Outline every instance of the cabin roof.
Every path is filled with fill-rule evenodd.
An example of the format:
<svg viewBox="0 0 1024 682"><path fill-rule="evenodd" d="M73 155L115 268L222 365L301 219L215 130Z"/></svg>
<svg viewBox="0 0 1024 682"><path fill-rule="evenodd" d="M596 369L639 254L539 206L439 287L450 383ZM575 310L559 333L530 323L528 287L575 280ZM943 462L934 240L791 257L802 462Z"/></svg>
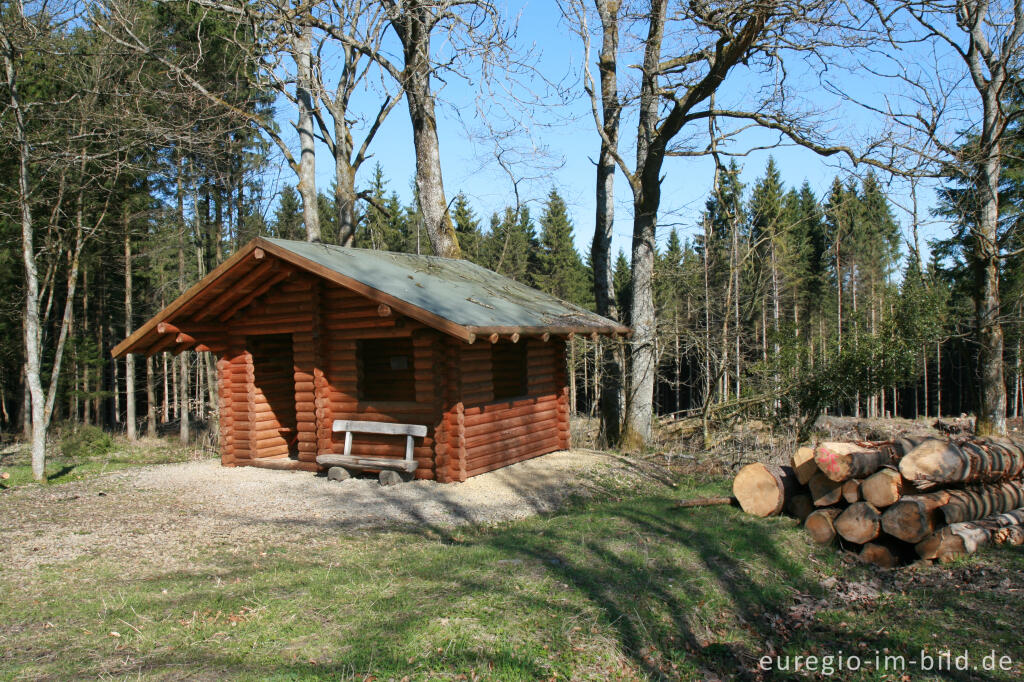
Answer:
<svg viewBox="0 0 1024 682"><path fill-rule="evenodd" d="M187 331L189 320L206 304L227 298L244 302L265 279L248 276L256 267L266 267L266 254L277 258L287 267L317 275L390 307L431 327L471 343L476 337L494 334L627 334L628 327L464 260L354 248L311 242L255 238L112 350L115 358L131 352L152 352L162 335L157 328L173 326Z"/></svg>

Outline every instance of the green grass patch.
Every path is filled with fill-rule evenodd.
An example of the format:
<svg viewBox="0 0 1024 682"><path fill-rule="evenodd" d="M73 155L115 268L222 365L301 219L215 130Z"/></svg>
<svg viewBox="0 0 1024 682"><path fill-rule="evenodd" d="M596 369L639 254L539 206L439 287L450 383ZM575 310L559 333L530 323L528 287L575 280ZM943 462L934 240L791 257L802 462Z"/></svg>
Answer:
<svg viewBox="0 0 1024 682"><path fill-rule="evenodd" d="M185 571L150 565L123 565L116 556L98 556L25 574L9 571L0 578L0 678L141 677L152 679L455 679L767 679L757 668L760 656L890 652L915 656L920 649L963 648L980 658L992 648L1014 659L1013 670L973 675L907 673L913 679L1020 679L1024 657L1018 625L1024 618L1024 551L997 550L953 566L885 572L845 563L832 549L812 547L792 519L754 519L733 508L674 509L677 498L725 493L728 483L684 481L679 489L665 494L611 492L602 501L579 501L560 513L487 527L444 528L424 526L400 532L341 533L331 528L298 527L293 541L265 540L249 545L215 544ZM866 669L837 679L901 679ZM819 679L821 674L775 673L778 678ZM862 585L881 586L874 597Z"/></svg>
<svg viewBox="0 0 1024 682"><path fill-rule="evenodd" d="M129 467L187 461L197 457L196 449L183 447L176 440L157 438L144 438L132 443L122 436L112 434L93 426L83 426L57 435L52 445L48 444L45 472L48 484L65 483ZM24 443L7 445L0 453L0 471L9 474L9 478L0 482L0 489L35 483L32 474L30 446Z"/></svg>

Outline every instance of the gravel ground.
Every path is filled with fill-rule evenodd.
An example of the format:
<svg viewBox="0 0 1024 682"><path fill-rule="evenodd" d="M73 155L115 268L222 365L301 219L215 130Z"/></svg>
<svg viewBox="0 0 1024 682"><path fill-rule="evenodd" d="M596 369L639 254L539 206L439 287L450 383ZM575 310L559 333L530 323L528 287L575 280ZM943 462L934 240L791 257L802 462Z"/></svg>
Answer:
<svg viewBox="0 0 1024 682"><path fill-rule="evenodd" d="M110 559L113 555L125 561L144 561L164 570L187 566L197 552L214 547L229 548L312 533L362 532L411 526L423 531L466 523L489 523L521 518L555 509L572 493L586 494L603 490L595 482L607 478L640 480L644 476L633 462L597 451L574 450L549 454L454 484L415 481L384 488L373 478L359 478L337 483L307 472L274 471L248 467L224 468L215 460L148 466L109 474L84 481L47 487L25 486L0 494L0 572L81 559Z"/></svg>

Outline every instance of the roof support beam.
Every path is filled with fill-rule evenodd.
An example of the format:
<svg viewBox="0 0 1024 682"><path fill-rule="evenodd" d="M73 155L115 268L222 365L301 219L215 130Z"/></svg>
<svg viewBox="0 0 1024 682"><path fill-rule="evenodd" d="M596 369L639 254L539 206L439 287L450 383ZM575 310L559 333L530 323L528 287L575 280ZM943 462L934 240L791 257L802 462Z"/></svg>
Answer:
<svg viewBox="0 0 1024 682"><path fill-rule="evenodd" d="M294 274L294 270L289 267L274 275L252 292L220 313L217 320L225 322L233 317L240 311L248 306L256 299L268 292L272 287L289 278Z"/></svg>
<svg viewBox="0 0 1024 682"><path fill-rule="evenodd" d="M230 291L241 292L253 286L259 287L258 282L265 276L276 268L278 260L263 261L232 286ZM225 292L220 299L197 314L194 318L199 321L207 319L220 313L234 302L235 298L229 293Z"/></svg>

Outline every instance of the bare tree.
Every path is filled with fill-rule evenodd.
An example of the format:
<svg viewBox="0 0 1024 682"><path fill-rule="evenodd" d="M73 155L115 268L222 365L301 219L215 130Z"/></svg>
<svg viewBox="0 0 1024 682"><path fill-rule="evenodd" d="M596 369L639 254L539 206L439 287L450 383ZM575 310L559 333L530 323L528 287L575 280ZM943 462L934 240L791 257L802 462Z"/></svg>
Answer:
<svg viewBox="0 0 1024 682"><path fill-rule="evenodd" d="M614 222L614 177L616 168L614 157L618 150L620 120L622 105L619 99L617 76L620 0L594 0L601 27L601 46L598 58L601 108L600 123L603 129L596 171L596 209L594 235L592 243L591 258L594 275L594 290L597 313L618 321L619 313L615 300L611 261L611 245ZM619 440L622 404L622 357L615 345L605 343L602 363L603 367L600 400L601 428L605 443L612 444Z"/></svg>
<svg viewBox="0 0 1024 682"><path fill-rule="evenodd" d="M639 11L627 13L620 10L618 23L609 21L608 4L597 2L603 33L622 30L622 22L637 35L635 52L640 59L636 92L621 88L617 96L622 107L634 107L638 121L633 165L618 150L619 141L610 134L605 103L614 97L607 60L610 56L602 38L600 98L589 69L584 72L585 88L590 97L595 125L603 143L629 184L633 201L631 323L634 329L622 445L631 448L646 444L651 437L653 398L657 359L655 314L652 285L655 244L664 162L670 156L699 156L711 154L712 146L699 128L710 116L733 127L717 133L720 142L734 141L739 131L753 126L775 131L781 139L825 155L841 153L855 160L861 160L849 147L827 143L826 131L813 128L809 109L800 110L786 81L783 56L809 54L822 61L824 52L832 46L844 7L829 0L798 2L775 0L753 3L730 2L672 5L666 0L652 0ZM732 107L716 105L713 97L734 72L748 79L749 100ZM590 28L585 23L577 28L589 59ZM573 14L586 22L587 11L579 3ZM864 38L855 35L846 39L848 47Z"/></svg>
<svg viewBox="0 0 1024 682"><path fill-rule="evenodd" d="M22 2L16 2L11 11L0 14L0 40L10 125L13 134L8 142L17 161L16 200L25 278L25 313L24 317L25 371L31 415L31 445L33 477L41 481L45 476L46 439L59 388L64 351L71 328L82 253L87 241L103 228L128 153L124 143L113 143L112 127L100 123L110 112L99 98L98 79L118 76L118 71L102 49L80 54L61 32L77 17L71 8L42 4L27 16ZM69 94L53 100L28 100L21 95L27 80L40 77L29 66L28 60L47 53L65 61L49 75L66 79ZM49 235L63 233L70 236L46 237L53 250L46 276L40 282L39 271L40 254L36 247L39 224L32 208L42 200L37 191L37 177L56 177L56 195L49 197L43 225ZM56 338L53 342L48 387L44 393L42 371L47 342L43 330L53 304L57 269L65 265L65 300ZM91 191L105 197L86 222L84 196ZM68 223L70 192L74 193L74 218Z"/></svg>
<svg viewBox="0 0 1024 682"><path fill-rule="evenodd" d="M888 71L875 64L873 70L899 84L898 92L881 107L870 107L896 122L907 135L903 144L917 155L916 173L950 177L967 189L957 202L968 264L974 275L975 336L979 351L980 405L977 418L977 434L1006 434L1006 394L1003 327L1001 321L1000 273L1004 260L1012 255L1003 246L1011 240L1000 229L999 186L1010 128L1024 113L1007 102L1011 92L1019 92L1018 72L1024 53L1024 6L1020 3L995 3L984 0L927 0L918 2L874 3L878 19L892 39ZM932 61L906 59L907 52L918 50L923 43L932 51Z"/></svg>
<svg viewBox="0 0 1024 682"><path fill-rule="evenodd" d="M300 141L300 160L298 166L298 189L303 201L303 210L307 241L317 242L321 241L321 234L315 177L316 173L313 113L314 108L312 64L312 26L304 22L298 28L298 34L293 45L293 57L296 64L296 98L298 105L298 121L296 126Z"/></svg>

